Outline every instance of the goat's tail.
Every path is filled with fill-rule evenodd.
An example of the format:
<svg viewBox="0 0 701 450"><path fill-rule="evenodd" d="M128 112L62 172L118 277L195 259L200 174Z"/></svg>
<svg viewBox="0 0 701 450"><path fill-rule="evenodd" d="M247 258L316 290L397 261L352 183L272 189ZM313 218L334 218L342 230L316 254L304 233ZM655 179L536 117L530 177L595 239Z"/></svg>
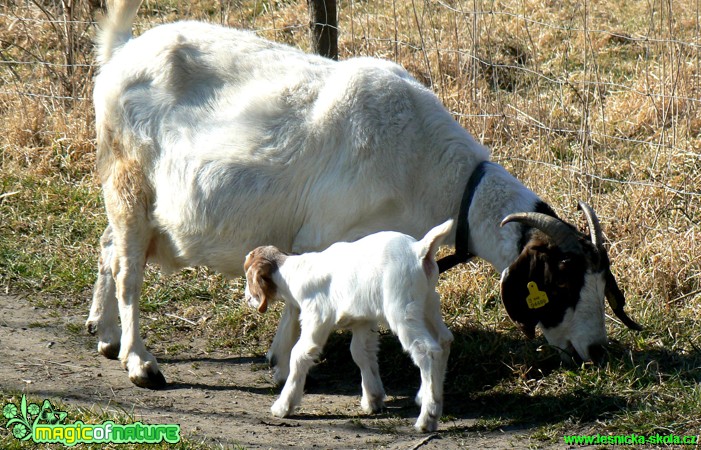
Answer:
<svg viewBox="0 0 701 450"><path fill-rule="evenodd" d="M111 58L116 50L122 46L132 38L132 25L142 0L107 0L107 16L102 20L97 39L97 60L100 65L106 64Z"/></svg>
<svg viewBox="0 0 701 450"><path fill-rule="evenodd" d="M435 273L439 273L435 259L435 255L438 249L450 232L453 226L453 220L451 219L431 229L417 244L417 255L422 264L424 270L429 279Z"/></svg>

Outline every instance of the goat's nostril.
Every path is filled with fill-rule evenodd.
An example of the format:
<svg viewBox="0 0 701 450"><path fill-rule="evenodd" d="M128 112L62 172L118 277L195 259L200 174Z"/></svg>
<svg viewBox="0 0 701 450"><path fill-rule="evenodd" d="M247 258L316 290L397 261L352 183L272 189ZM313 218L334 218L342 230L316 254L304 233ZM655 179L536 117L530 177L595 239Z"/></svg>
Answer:
<svg viewBox="0 0 701 450"><path fill-rule="evenodd" d="M599 364L603 363L606 355L606 350L604 346L600 344L593 344L588 347L589 358L595 363Z"/></svg>

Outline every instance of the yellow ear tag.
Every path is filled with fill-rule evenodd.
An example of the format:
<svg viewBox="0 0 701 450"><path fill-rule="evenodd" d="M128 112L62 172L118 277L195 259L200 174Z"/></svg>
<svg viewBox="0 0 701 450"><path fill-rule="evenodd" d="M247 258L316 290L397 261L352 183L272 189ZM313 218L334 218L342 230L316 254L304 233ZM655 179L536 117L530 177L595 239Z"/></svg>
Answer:
<svg viewBox="0 0 701 450"><path fill-rule="evenodd" d="M547 294L543 291L539 291L537 284L532 281L527 284L529 294L526 299L529 309L537 309L542 307L546 305L549 301Z"/></svg>

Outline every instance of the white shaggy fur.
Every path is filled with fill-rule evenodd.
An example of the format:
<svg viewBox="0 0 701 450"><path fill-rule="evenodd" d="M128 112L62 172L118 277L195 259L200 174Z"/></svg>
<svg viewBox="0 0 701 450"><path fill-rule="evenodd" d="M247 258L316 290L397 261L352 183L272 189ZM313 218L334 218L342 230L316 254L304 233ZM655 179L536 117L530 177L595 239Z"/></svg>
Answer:
<svg viewBox="0 0 701 450"><path fill-rule="evenodd" d="M231 277L241 275L240 261L250 249L266 243L293 252L319 251L338 241L352 241L381 230L393 230L417 237L447 218L457 219L465 183L476 166L489 158L487 150L462 129L433 94L398 65L378 59L360 58L336 62L256 37L253 33L197 22L181 22L159 26L132 40L131 26L141 0L110 0L98 43L99 70L94 91L97 138L97 167L103 189L109 224L101 240L102 254L87 328L98 335L98 349L104 356L119 358L136 385L155 388L165 383L155 358L147 351L139 332L139 299L145 263L158 263L165 272L202 264ZM513 212L532 211L540 199L504 170L493 165L477 189L469 215L471 252L492 262L500 272L517 258L520 235L516 226L499 228L500 219ZM276 363L276 382L286 379L290 350L299 332L294 310L286 308L268 357ZM605 340L597 325L597 341ZM445 241L454 243L455 231Z"/></svg>
<svg viewBox="0 0 701 450"><path fill-rule="evenodd" d="M420 370L422 382L416 401L422 408L415 426L418 431L435 431L442 412L443 396L443 383L452 335L441 319L439 295L434 291L438 280L438 268L433 255L452 227L452 220L434 228L419 242L409 236L394 232L380 232L351 243L336 243L323 252L288 256L273 247L258 248L248 255L245 263L247 282L246 297L251 306L265 311L268 302L277 297L299 312L301 335L291 352L290 374L279 398L272 407L272 413L279 417L288 416L301 401L306 374L323 347L331 331L337 328L352 329L351 353L362 374L362 408L367 413L379 411L383 406L384 392L378 369L376 328L379 323L393 331Z"/></svg>

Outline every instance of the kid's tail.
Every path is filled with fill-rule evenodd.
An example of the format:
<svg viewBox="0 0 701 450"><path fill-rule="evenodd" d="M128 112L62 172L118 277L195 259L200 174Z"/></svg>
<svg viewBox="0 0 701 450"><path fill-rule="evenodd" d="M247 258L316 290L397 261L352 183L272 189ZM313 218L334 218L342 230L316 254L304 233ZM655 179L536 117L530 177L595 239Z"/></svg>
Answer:
<svg viewBox="0 0 701 450"><path fill-rule="evenodd" d="M435 259L435 255L438 249L452 229L453 224L453 220L451 219L444 223L435 227L428 232L421 241L417 243L418 252L417 253L427 277L431 278L433 274L438 272L437 265Z"/></svg>
<svg viewBox="0 0 701 450"><path fill-rule="evenodd" d="M132 25L142 0L107 0L107 15L102 21L97 39L97 59L99 64L103 65L109 62L115 51L122 46L132 38Z"/></svg>

